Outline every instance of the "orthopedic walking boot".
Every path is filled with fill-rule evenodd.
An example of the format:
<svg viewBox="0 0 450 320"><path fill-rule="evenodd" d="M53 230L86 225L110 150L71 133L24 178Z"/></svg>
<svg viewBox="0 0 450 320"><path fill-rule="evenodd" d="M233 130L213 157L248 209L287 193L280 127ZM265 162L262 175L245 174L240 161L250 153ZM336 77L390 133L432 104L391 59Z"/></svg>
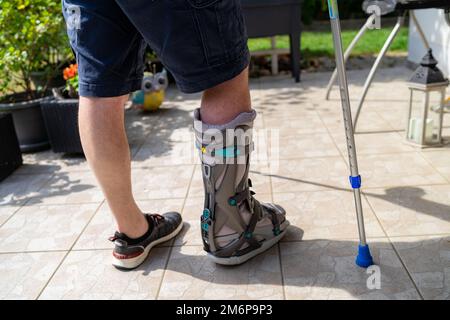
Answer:
<svg viewBox="0 0 450 320"><path fill-rule="evenodd" d="M252 129L257 112L253 111L239 114L236 118L224 125L209 125L202 122L199 108L194 113L194 126L196 137L196 146L199 150L205 191L205 199L204 210L201 216L201 231L204 248L211 260L218 264L229 265L237 265L243 263L273 246L285 235L289 223L285 217L285 210L278 205L260 202L254 198L254 192L250 190L252 180L248 179L250 160L250 154L253 150Z"/></svg>

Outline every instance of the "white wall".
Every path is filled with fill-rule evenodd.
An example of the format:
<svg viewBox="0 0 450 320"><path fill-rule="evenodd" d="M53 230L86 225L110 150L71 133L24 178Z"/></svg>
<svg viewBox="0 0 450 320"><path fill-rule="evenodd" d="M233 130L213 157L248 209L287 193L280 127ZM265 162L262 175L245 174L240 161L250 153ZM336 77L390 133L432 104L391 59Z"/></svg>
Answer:
<svg viewBox="0 0 450 320"><path fill-rule="evenodd" d="M443 71L446 76L450 77L450 26L446 23L443 10L431 9L419 10L415 11L418 20L433 50L434 57L439 61L438 67ZM419 63L422 57L426 54L426 50L422 42L415 26L410 18L409 51L409 60L416 63Z"/></svg>

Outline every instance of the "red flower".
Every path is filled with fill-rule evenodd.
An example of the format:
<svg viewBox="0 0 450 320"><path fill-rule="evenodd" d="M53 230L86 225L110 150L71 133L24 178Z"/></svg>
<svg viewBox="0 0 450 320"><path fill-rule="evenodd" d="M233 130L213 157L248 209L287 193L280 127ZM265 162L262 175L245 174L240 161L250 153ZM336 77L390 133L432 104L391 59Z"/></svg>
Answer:
<svg viewBox="0 0 450 320"><path fill-rule="evenodd" d="M63 76L65 80L71 79L75 77L78 73L78 68L77 64L71 64L71 65L63 70Z"/></svg>

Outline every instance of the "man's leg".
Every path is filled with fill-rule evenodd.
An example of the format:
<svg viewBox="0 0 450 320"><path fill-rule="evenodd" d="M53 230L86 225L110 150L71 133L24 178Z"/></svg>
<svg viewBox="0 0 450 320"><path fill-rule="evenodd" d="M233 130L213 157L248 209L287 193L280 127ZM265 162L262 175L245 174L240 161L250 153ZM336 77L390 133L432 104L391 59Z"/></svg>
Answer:
<svg viewBox="0 0 450 320"><path fill-rule="evenodd" d="M97 179L104 193L109 206L116 220L118 231L132 238L137 238L145 234L148 229L148 224L144 216L136 204L132 195L131 178L130 152L126 135L124 123L124 104L127 100L128 94L120 97L106 98L80 98L79 121L80 134L83 147L87 160Z"/></svg>
<svg viewBox="0 0 450 320"><path fill-rule="evenodd" d="M251 111L251 101L248 80L248 67L243 72L236 77L219 85L205 91L202 99L200 112L203 122L213 125L220 125L228 122L235 118L239 113Z"/></svg>
<svg viewBox="0 0 450 320"><path fill-rule="evenodd" d="M182 227L181 215L173 211L162 214L143 214L137 206L132 194L130 153L124 126L124 105L129 93L141 89L144 67L143 58L147 44L140 33L119 6L118 1L100 0L93 1L85 0L63 0L62 4L71 46L75 53L78 66L80 104L79 113L79 122L80 134L85 155L100 185L117 223L118 230L110 239L115 245L113 252L113 265L119 268L132 269L140 265L155 245L167 241L176 236ZM132 4L127 1L128 5L136 5L134 0ZM141 13L147 15L149 10Z"/></svg>
<svg viewBox="0 0 450 320"><path fill-rule="evenodd" d="M248 68L232 79L205 91L203 97L200 109L194 113L194 124L197 146L201 151L202 169L205 192L205 208L201 219L202 237L205 249L212 261L220 264L235 265L242 263L270 248L283 237L289 224L285 217L285 210L278 205L261 203L252 196L256 193L250 190L251 182L248 178L250 163L250 155L253 149L252 130L256 112L252 109L248 83Z"/></svg>
<svg viewBox="0 0 450 320"><path fill-rule="evenodd" d="M152 214L143 214L138 207L132 195L131 170L130 152L126 135L124 123L124 104L127 99L128 95L118 97L108 98L92 98L80 97L79 122L80 134L85 155L100 185L116 221L118 230L111 239L115 244L113 255L113 265L122 269L134 269L144 261L153 246L169 240L177 235L182 227L181 214L174 212L169 212L162 215Z"/></svg>

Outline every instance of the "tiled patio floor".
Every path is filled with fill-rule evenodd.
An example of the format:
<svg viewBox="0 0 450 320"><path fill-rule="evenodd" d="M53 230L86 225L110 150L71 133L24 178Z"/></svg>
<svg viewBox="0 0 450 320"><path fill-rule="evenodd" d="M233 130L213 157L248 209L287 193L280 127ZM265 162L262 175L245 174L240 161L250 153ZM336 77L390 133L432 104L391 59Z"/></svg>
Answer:
<svg viewBox="0 0 450 320"><path fill-rule="evenodd" d="M381 70L369 94L356 137L364 189L363 203L369 237L375 260L381 271L381 289L370 290L366 284L369 274L354 265L357 233L352 194L348 187L347 161L338 90L334 90L331 101L324 101L324 90L329 74L307 74L300 85L285 77L252 80L252 97L259 116L256 122L256 150L251 174L258 197L266 201L276 201L287 209L292 226L284 241L266 253L239 267L229 268L217 266L207 261L202 251L197 220L202 208L202 189L200 172L192 140L191 112L198 104L200 95L186 96L172 88L164 108L155 114L143 115L131 110L127 111L127 127L133 158L133 179L135 196L144 211L181 210L185 220L184 230L177 239L153 250L147 262L135 271L121 273L110 265L111 245L106 239L114 232L114 224L100 191L84 160L45 152L23 156L26 164L0 185L0 299L214 299L335 299L450 299L450 147L420 150L403 143L405 111L409 95L404 82L412 71L405 68ZM352 98L359 97L366 71L354 71L350 74ZM450 117L446 117L446 133L450 137Z"/></svg>

